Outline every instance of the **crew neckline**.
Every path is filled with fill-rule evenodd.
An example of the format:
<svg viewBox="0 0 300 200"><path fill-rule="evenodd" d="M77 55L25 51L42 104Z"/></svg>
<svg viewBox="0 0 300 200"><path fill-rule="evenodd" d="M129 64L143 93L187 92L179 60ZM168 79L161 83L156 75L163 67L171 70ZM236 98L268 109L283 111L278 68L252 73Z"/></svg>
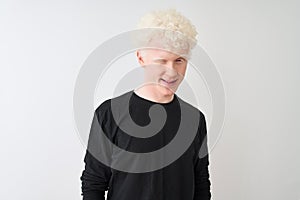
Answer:
<svg viewBox="0 0 300 200"><path fill-rule="evenodd" d="M166 105L172 104L175 100L175 98L177 98L176 94L174 93L173 99L171 101L163 103L164 102L157 102L150 100L138 95L135 91L136 90L132 90L133 95L138 98L149 103L155 104Z"/></svg>

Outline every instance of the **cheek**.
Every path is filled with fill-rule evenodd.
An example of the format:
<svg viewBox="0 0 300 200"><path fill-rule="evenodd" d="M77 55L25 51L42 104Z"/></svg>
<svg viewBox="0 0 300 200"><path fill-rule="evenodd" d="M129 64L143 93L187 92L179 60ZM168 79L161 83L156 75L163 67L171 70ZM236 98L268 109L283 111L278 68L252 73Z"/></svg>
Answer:
<svg viewBox="0 0 300 200"><path fill-rule="evenodd" d="M186 66L182 66L177 69L177 73L182 76L184 76L186 71Z"/></svg>
<svg viewBox="0 0 300 200"><path fill-rule="evenodd" d="M145 69L146 76L150 78L151 76L153 79L160 78L164 73L164 69L162 67L156 66L147 66Z"/></svg>

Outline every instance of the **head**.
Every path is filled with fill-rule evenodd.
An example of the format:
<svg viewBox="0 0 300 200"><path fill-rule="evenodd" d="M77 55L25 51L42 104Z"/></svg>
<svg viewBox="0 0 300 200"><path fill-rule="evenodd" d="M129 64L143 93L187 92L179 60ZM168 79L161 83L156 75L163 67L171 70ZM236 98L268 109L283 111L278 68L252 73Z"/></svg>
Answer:
<svg viewBox="0 0 300 200"><path fill-rule="evenodd" d="M138 49L136 53L140 65L145 68L145 83L154 83L155 87L166 93L175 93L179 85L184 78L191 52L196 43L196 37L197 33L195 27L191 24L189 20L174 9L162 11L155 11L145 15L140 20L137 27L144 30L142 35L138 37L139 47L143 47Z"/></svg>

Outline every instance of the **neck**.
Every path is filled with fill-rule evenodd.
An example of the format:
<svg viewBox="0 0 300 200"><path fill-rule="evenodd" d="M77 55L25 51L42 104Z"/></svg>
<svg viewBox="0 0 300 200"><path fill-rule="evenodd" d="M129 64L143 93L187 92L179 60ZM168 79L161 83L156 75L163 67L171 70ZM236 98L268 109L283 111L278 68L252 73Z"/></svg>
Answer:
<svg viewBox="0 0 300 200"><path fill-rule="evenodd" d="M136 94L144 98L154 102L161 103L167 103L172 101L174 97L174 93L169 91L170 92L164 93L163 93L156 88L158 87L152 86L145 86L138 88L134 90ZM163 88L164 90L168 90L169 89Z"/></svg>

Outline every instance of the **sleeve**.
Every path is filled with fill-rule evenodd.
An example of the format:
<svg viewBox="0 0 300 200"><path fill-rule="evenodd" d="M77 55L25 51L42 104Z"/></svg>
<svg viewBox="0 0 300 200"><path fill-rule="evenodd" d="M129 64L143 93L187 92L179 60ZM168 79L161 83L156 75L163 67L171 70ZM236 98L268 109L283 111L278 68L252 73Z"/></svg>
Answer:
<svg viewBox="0 0 300 200"><path fill-rule="evenodd" d="M194 167L195 175L195 188L194 199L192 200L210 200L211 198L211 193L210 189L211 183L209 177L210 177L209 172L208 165L209 167L209 158L207 142L207 133L206 122L205 118L203 114L201 114L201 121L199 129L199 133L197 143L197 155Z"/></svg>
<svg viewBox="0 0 300 200"><path fill-rule="evenodd" d="M101 126L99 122L98 116L96 110L93 118L89 136L87 148L84 159L85 167L80 178L81 182L81 188L83 200L105 200L105 191L108 190L108 187L111 175L111 168L107 165L100 162L100 157L102 160L105 156L106 160L110 155L110 151L109 146L105 146L105 142L103 142L103 135Z"/></svg>

